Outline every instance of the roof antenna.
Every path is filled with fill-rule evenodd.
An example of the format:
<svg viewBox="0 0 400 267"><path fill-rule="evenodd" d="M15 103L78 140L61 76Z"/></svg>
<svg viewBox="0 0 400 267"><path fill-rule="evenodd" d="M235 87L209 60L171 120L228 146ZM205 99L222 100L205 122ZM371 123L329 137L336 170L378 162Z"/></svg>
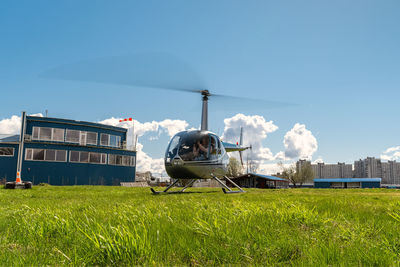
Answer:
<svg viewBox="0 0 400 267"><path fill-rule="evenodd" d="M46 108L45 113L45 117L48 117L48 110Z"/></svg>

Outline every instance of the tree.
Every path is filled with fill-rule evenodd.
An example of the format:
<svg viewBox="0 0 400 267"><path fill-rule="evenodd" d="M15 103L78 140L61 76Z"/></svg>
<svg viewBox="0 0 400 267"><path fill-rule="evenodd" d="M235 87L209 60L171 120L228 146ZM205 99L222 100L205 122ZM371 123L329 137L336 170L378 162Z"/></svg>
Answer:
<svg viewBox="0 0 400 267"><path fill-rule="evenodd" d="M314 177L314 172L309 161L300 168L296 167L297 166L293 164L287 167L286 167L281 163L279 163L280 168L281 166L282 172L282 178L284 178L288 180L292 183L294 187L301 186L304 182L312 180Z"/></svg>
<svg viewBox="0 0 400 267"><path fill-rule="evenodd" d="M281 162L278 164L282 170L282 175L281 173L282 178L289 180L294 186L295 188L297 184L297 180L296 167L293 165L291 165L287 167L284 166L282 162Z"/></svg>
<svg viewBox="0 0 400 267"><path fill-rule="evenodd" d="M227 176L230 177L235 177L239 176L243 174L243 168L241 164L236 158L232 157L229 158L228 169Z"/></svg>
<svg viewBox="0 0 400 267"><path fill-rule="evenodd" d="M315 176L314 172L311 165L311 162L306 162L306 163L302 165L302 167L298 170L297 170L299 178L300 186L305 182L312 181L312 180Z"/></svg>

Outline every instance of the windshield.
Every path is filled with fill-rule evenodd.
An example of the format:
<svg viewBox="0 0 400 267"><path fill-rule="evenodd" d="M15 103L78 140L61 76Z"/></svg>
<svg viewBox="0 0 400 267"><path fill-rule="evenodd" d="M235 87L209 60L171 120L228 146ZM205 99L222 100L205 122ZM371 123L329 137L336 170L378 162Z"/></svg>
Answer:
<svg viewBox="0 0 400 267"><path fill-rule="evenodd" d="M175 135L171 140L166 154L166 158L173 159L175 156L178 150L179 140L180 142L181 136L179 135Z"/></svg>
<svg viewBox="0 0 400 267"><path fill-rule="evenodd" d="M181 141L179 146L178 155L185 161L197 161L208 160L217 158L218 142L216 137L205 133L197 132L192 132L182 136Z"/></svg>

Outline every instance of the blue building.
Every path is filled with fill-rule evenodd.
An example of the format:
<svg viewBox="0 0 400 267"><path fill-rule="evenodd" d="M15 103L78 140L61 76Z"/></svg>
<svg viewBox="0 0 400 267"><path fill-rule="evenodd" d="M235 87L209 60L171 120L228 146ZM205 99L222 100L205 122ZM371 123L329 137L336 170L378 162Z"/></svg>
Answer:
<svg viewBox="0 0 400 267"><path fill-rule="evenodd" d="M326 178L324 179L314 179L314 187L317 188L380 188L381 186L381 178Z"/></svg>
<svg viewBox="0 0 400 267"><path fill-rule="evenodd" d="M8 181L15 181L18 170L23 181L30 181L34 184L47 183L54 185L118 185L122 182L133 182L135 178L136 164L136 151L128 150L126 146L127 130L123 128L94 123L55 118L27 116L23 113L22 119L21 134L0 139L0 179Z"/></svg>
<svg viewBox="0 0 400 267"><path fill-rule="evenodd" d="M289 181L285 179L278 177L252 173L248 173L231 179L233 181L241 187L246 188L288 188L289 186ZM229 186L234 186L228 181L225 183Z"/></svg>

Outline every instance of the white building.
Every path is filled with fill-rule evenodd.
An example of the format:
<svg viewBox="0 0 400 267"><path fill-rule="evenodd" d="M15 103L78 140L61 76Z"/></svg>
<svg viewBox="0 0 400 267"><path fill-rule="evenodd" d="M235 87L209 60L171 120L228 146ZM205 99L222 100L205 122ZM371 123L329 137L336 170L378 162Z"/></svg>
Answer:
<svg viewBox="0 0 400 267"><path fill-rule="evenodd" d="M383 174L382 169L382 164L380 159L377 159L373 157L367 157L367 158L363 160L359 160L354 162L354 177L359 178L383 178L382 175ZM383 180L382 183L386 183Z"/></svg>
<svg viewBox="0 0 400 267"><path fill-rule="evenodd" d="M349 178L353 177L352 169L352 165L344 163L330 164L321 163L313 164L312 165L310 161L303 160L299 160L296 164L297 169L301 169L306 163L311 164L311 166L314 172L314 178Z"/></svg>
<svg viewBox="0 0 400 267"><path fill-rule="evenodd" d="M382 164L382 183L385 184L400 184L400 163L399 163L395 161L390 161L383 163Z"/></svg>

